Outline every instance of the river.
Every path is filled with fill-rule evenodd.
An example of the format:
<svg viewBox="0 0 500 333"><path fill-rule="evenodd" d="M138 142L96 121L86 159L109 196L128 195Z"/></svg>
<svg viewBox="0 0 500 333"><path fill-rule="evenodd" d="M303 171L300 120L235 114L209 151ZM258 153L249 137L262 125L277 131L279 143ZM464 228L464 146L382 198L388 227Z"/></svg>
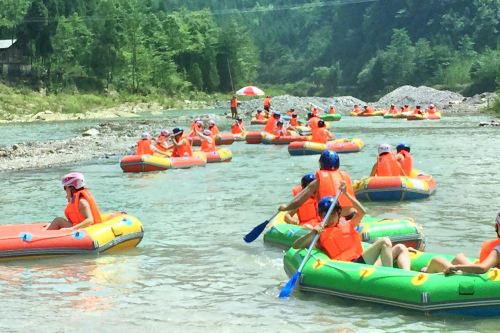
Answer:
<svg viewBox="0 0 500 333"><path fill-rule="evenodd" d="M102 256L78 256L2 263L0 267L0 293L4 302L0 324L1 332L101 331L106 332L156 331L183 332L399 332L447 331L478 332L497 331L500 320L426 316L417 312L339 299L333 297L297 292L288 300L278 299L276 295L288 278L283 270L281 250L263 245L261 238L250 244L243 243L242 236L272 215L278 205L291 199L291 188L298 183L304 173L316 170L318 156L290 157L285 146L247 145L241 141L229 146L234 155L232 163L212 164L205 167L146 174L124 174L119 167L119 157L48 169L0 173L0 200L1 224L46 221L63 213L65 197L59 178L66 172L77 170L85 174L88 185L103 211L125 211L141 218L145 231L144 239L136 249ZM414 217L425 229L428 251L448 253L462 252L477 256L481 242L495 237L493 224L496 211L500 209L498 149L500 142L499 128L478 128L477 123L488 118L481 116L464 117L450 116L438 121L410 122L403 120L346 117L332 126L345 137L361 137L367 143L362 153L341 155L341 167L356 179L368 174L375 159L377 143L385 142L395 145L402 141L410 143L416 167L434 176L438 182L437 193L427 200L397 203L366 203L371 215L387 213ZM24 141L64 138L93 121L80 122L1 125L0 145Z"/></svg>

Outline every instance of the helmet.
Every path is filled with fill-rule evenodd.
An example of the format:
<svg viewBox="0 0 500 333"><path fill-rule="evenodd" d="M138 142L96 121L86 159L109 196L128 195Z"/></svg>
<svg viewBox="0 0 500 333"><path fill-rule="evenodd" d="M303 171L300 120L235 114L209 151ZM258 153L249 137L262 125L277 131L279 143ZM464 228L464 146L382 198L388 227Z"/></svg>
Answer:
<svg viewBox="0 0 500 333"><path fill-rule="evenodd" d="M434 108L436 106L434 104L430 104L429 106L430 108Z"/></svg>
<svg viewBox="0 0 500 333"><path fill-rule="evenodd" d="M211 125L215 125L215 121L211 119L209 121L208 119L208 124Z"/></svg>
<svg viewBox="0 0 500 333"><path fill-rule="evenodd" d="M304 188L310 183L314 180L316 179L314 174L312 173L306 173L301 179L301 187Z"/></svg>
<svg viewBox="0 0 500 333"><path fill-rule="evenodd" d="M239 122L242 122L243 121L242 118L238 117L236 120Z"/></svg>
<svg viewBox="0 0 500 333"><path fill-rule="evenodd" d="M203 134L207 136L211 136L212 134L212 133L209 129L205 129L203 132Z"/></svg>
<svg viewBox="0 0 500 333"><path fill-rule="evenodd" d="M263 112L260 108L259 110L258 108L257 113L259 113Z"/></svg>
<svg viewBox="0 0 500 333"><path fill-rule="evenodd" d="M167 137L171 135L170 131L168 129L164 129L162 130L161 130L160 134Z"/></svg>
<svg viewBox="0 0 500 333"><path fill-rule="evenodd" d="M276 125L283 125L284 124L283 121L279 120L280 121L277 121Z"/></svg>
<svg viewBox="0 0 500 333"><path fill-rule="evenodd" d="M144 132L141 134L141 138L144 139L149 139L151 136L149 132Z"/></svg>
<svg viewBox="0 0 500 333"><path fill-rule="evenodd" d="M195 124L201 126L203 126L203 124L202 120L196 120Z"/></svg>
<svg viewBox="0 0 500 333"><path fill-rule="evenodd" d="M325 170L330 170L339 168L340 162L339 156L336 152L328 150L326 150L322 152L322 153L319 160L320 165L320 169Z"/></svg>
<svg viewBox="0 0 500 333"><path fill-rule="evenodd" d="M78 190L79 189L83 188L85 185L85 180L83 174L82 174L78 172L71 172L62 177L62 183L63 187L67 186L71 186Z"/></svg>
<svg viewBox="0 0 500 333"><path fill-rule="evenodd" d="M320 127L325 127L325 122L323 120L319 120L317 124L319 128Z"/></svg>
<svg viewBox="0 0 500 333"><path fill-rule="evenodd" d="M322 197L318 204L318 213L320 214L324 214L328 211L332 204L335 200L335 197L331 196ZM338 200L335 205L334 209L339 209L340 207Z"/></svg>
<svg viewBox="0 0 500 333"><path fill-rule="evenodd" d="M408 152L410 152L410 145L409 145L405 143L401 143L396 146L396 149L398 153L402 150L404 150Z"/></svg>
<svg viewBox="0 0 500 333"><path fill-rule="evenodd" d="M307 117L308 119L313 117L313 113L312 112L308 112L307 115Z"/></svg>
<svg viewBox="0 0 500 333"><path fill-rule="evenodd" d="M274 112L273 117L276 118L280 118L281 117L281 113L279 111L275 111L277 112Z"/></svg>
<svg viewBox="0 0 500 333"><path fill-rule="evenodd" d="M378 149L378 153L379 155L384 153L388 153L390 152L392 147L390 146L392 145L388 144L382 143L384 144L379 144Z"/></svg>
<svg viewBox="0 0 500 333"><path fill-rule="evenodd" d="M180 128L177 127L173 129L173 135L176 136L179 134L182 134L183 133L183 129L181 128Z"/></svg>
<svg viewBox="0 0 500 333"><path fill-rule="evenodd" d="M297 118L299 116L295 113L294 113L290 116L293 118Z"/></svg>

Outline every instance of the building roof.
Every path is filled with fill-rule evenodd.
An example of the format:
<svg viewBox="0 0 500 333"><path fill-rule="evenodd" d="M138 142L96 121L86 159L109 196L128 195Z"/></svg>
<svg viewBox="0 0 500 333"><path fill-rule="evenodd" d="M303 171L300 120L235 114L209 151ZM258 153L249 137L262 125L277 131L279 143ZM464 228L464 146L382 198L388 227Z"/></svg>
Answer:
<svg viewBox="0 0 500 333"><path fill-rule="evenodd" d="M11 47L17 40L18 39L8 39L6 40L0 40L0 49L7 49Z"/></svg>

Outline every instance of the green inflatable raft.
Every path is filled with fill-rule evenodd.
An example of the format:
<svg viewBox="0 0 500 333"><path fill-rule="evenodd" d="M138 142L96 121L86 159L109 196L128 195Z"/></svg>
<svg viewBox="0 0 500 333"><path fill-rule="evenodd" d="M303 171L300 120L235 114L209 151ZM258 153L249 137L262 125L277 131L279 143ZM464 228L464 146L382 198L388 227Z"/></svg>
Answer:
<svg viewBox="0 0 500 333"><path fill-rule="evenodd" d="M319 118L325 121L340 121L342 117L342 115L338 113L334 113L336 114L323 114L319 116Z"/></svg>
<svg viewBox="0 0 500 333"><path fill-rule="evenodd" d="M389 237L394 245L401 243L422 251L425 247L425 239L423 234L422 227L410 218L390 218L374 217L366 215L363 219L358 229L361 234L363 241L371 243L381 237ZM284 219L285 213L281 211L270 223L264 235L264 242L267 244L280 247L286 249L290 248L293 242L310 231L301 226L285 223Z"/></svg>
<svg viewBox="0 0 500 333"><path fill-rule="evenodd" d="M420 269L427 265L430 260L439 254L416 251L411 252L411 271L406 271L396 268L369 265L331 260L328 256L319 250L314 248L304 267L297 286L302 290L328 294L353 300L371 302L425 312L481 316L500 315L500 270L495 268L484 274L460 274L444 275L443 273L433 274L421 273ZM306 254L307 249L297 250L291 248L286 253L284 259L284 267L287 274L291 276L295 273ZM451 260L453 256L447 255L438 255Z"/></svg>

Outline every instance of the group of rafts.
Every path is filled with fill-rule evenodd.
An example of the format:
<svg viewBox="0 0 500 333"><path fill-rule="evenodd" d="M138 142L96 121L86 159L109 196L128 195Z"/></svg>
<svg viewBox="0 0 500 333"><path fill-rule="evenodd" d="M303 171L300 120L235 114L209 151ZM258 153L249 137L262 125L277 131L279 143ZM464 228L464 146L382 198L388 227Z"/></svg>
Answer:
<svg viewBox="0 0 500 333"><path fill-rule="evenodd" d="M422 120L436 120L441 119L441 113L439 112L434 104L430 104L426 110L422 110L421 105L416 105L414 109L411 111L408 105L401 106L399 110L393 103L387 110L376 110L371 106L365 105L362 110L358 105L355 105L351 113L351 116L362 117L382 116L386 119L393 119Z"/></svg>
<svg viewBox="0 0 500 333"><path fill-rule="evenodd" d="M284 258L284 269L291 278L281 291L289 288L295 277L299 277L296 282L300 290L318 292L351 299L378 303L426 312L467 314L472 315L496 315L500 313L500 270L494 268L483 274L460 274L446 275L442 273L429 274L421 270L438 256L451 261L452 256L423 252L425 244L422 229L412 218L379 217L365 216L356 229L365 248L371 243L382 237L387 237L395 244L405 244L410 250L411 270L369 265L360 263L333 260L318 247L312 249L309 255L307 249L290 247L311 231L306 224L307 217L300 215L300 211L295 211L296 216L291 218L289 213L281 212L268 221L256 227L246 237L265 226L264 243L287 249ZM432 177L414 169L409 147L406 143L398 145L396 153L392 153L389 145L381 144L379 148L379 155L370 175L353 183L353 193L358 200L378 201L409 200L426 198L435 192L436 182ZM250 138L256 142L269 143L268 133L261 133L260 139L257 134ZM298 186L292 192L297 197L304 186ZM425 118L434 120L435 113L427 111ZM404 156L402 161L398 159L398 155ZM294 155L289 145L289 152Z"/></svg>

